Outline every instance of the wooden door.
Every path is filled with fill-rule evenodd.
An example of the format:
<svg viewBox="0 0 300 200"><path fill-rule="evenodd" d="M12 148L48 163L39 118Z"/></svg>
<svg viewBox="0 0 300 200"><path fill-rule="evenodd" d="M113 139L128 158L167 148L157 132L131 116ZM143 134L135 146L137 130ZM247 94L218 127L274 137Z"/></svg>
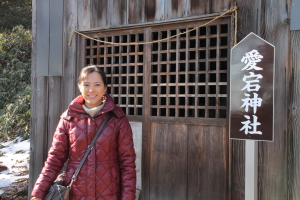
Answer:
<svg viewBox="0 0 300 200"><path fill-rule="evenodd" d="M192 125L180 123L161 123L153 122L151 125L150 154L150 199L176 199L180 200L187 199L194 200L196 199L217 200L227 199L228 189L228 138L225 126Z"/></svg>
<svg viewBox="0 0 300 200"><path fill-rule="evenodd" d="M144 141L148 141L144 146L144 180L146 194L145 199L165 200L169 199L176 200L191 199L220 200L229 198L229 140L226 126L227 94L227 70L229 65L230 39L230 25L228 19L223 19L212 24L161 42L149 45L147 66L149 75L144 89L151 94L145 94L144 103L149 107L145 122ZM152 27L146 36L150 37L149 41L159 40L177 34L185 32L204 22L200 21Z"/></svg>

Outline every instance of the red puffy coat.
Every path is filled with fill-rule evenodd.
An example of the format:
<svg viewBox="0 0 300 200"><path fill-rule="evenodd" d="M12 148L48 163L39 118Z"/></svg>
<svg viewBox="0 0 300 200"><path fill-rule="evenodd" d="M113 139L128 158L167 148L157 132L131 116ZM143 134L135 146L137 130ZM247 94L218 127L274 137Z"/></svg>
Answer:
<svg viewBox="0 0 300 200"><path fill-rule="evenodd" d="M129 123L122 109L115 105L111 97L107 94L107 100L101 111L92 118L84 111L82 105L84 102L83 96L79 96L72 101L67 110L62 115L54 135L52 145L48 153L48 157L44 167L35 185L31 195L43 199L51 185L61 170L66 160L69 159L66 171L65 185L69 184L73 175L84 155L88 145L92 140L95 134L109 111L113 113L94 144L94 146L72 186L70 193L70 200L135 200L136 185L135 154L133 144L132 131Z"/></svg>

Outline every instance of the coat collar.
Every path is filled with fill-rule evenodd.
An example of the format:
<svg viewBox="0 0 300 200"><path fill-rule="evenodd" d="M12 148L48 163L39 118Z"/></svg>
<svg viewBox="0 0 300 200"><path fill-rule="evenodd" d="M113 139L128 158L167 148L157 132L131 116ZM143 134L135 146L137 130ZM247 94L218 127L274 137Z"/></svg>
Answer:
<svg viewBox="0 0 300 200"><path fill-rule="evenodd" d="M74 99L70 104L67 110L62 116L62 117L67 119L72 117L79 118L85 118L90 116L84 111L82 104L83 105L85 100L84 99L82 96L83 95L80 95ZM107 99L105 104L101 111L97 113L94 117L96 117L103 114L111 111L118 117L126 116L125 115L123 111L123 110L114 103L112 98L110 95L106 94L107 95Z"/></svg>

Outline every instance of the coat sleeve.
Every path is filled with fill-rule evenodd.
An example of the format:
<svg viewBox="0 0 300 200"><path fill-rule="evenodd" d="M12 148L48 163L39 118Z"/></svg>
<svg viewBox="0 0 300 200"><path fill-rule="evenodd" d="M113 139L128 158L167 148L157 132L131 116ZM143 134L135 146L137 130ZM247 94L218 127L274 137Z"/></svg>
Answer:
<svg viewBox="0 0 300 200"><path fill-rule="evenodd" d="M67 123L64 119L60 119L60 120L53 137L52 145L48 153L48 156L44 166L35 184L31 194L32 197L36 197L41 199L45 199L44 198L51 185L56 178L60 172L64 164L68 157L69 140L66 127L67 127L66 123Z"/></svg>
<svg viewBox="0 0 300 200"><path fill-rule="evenodd" d="M136 167L135 163L136 155L135 153L133 140L131 127L127 118L123 116L119 122L118 148L118 153L120 166L121 178L122 190L121 199L124 200L135 200L136 186Z"/></svg>

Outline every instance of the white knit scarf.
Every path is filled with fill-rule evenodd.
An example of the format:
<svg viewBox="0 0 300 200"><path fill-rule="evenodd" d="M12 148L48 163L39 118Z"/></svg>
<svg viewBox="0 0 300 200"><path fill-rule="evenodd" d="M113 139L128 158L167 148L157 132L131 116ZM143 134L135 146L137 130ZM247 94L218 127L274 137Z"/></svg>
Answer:
<svg viewBox="0 0 300 200"><path fill-rule="evenodd" d="M96 107L90 109L88 108L83 104L83 108L87 114L88 114L92 117L96 116L94 115L96 114L104 107L105 103L105 100L103 103Z"/></svg>

